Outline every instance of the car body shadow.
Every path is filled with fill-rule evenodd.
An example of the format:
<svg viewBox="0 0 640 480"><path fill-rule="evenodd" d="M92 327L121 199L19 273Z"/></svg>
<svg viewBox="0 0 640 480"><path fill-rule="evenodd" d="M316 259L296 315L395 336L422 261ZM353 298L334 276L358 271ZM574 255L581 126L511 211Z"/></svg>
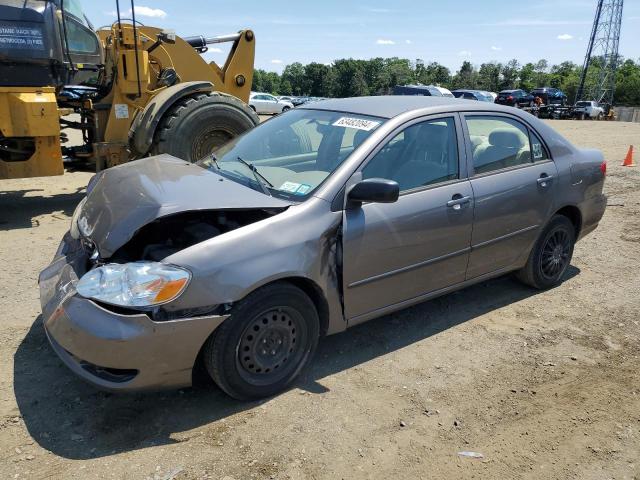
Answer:
<svg viewBox="0 0 640 480"><path fill-rule="evenodd" d="M37 194L33 196L26 195L33 192L43 192L43 189L16 190L0 192L0 231L27 228L38 226L38 222L37 217L55 212L60 212L60 214L69 217L72 215L75 208L85 194L83 187L73 192L53 195L48 197L43 197Z"/></svg>
<svg viewBox="0 0 640 480"><path fill-rule="evenodd" d="M112 394L96 390L73 375L57 358L49 346L39 317L20 344L14 356L14 390L21 415L30 434L41 446L57 455L73 459L95 458L138 449L188 440L191 430L206 425L213 436L226 428L220 420L237 413L257 408L264 402L241 402L233 400L211 384L177 391L129 394ZM328 390L320 384L322 379L430 337L489 312L533 296L540 292L524 286L508 276L479 284L355 327L344 332L321 340L315 360L293 386L314 393ZM578 274L580 269L570 267L565 281Z"/></svg>

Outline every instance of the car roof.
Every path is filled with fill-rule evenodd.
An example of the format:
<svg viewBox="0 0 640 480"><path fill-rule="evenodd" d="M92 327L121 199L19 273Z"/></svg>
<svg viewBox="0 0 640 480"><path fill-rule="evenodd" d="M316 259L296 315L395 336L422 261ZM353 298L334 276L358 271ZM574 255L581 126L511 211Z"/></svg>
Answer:
<svg viewBox="0 0 640 480"><path fill-rule="evenodd" d="M406 112L417 110L430 109L439 111L448 110L452 111L475 110L481 109L470 105L471 102L455 98L445 97L406 95L389 95L385 96L358 97L339 99L328 99L321 102L302 106L297 108L302 109L335 111L386 118L391 118ZM494 110L498 112L511 112L513 108L485 102L480 102L483 104L481 110Z"/></svg>
<svg viewBox="0 0 640 480"><path fill-rule="evenodd" d="M480 93L483 94L489 93L488 92L480 90L472 89L455 89L457 90L453 90L452 93L457 92Z"/></svg>

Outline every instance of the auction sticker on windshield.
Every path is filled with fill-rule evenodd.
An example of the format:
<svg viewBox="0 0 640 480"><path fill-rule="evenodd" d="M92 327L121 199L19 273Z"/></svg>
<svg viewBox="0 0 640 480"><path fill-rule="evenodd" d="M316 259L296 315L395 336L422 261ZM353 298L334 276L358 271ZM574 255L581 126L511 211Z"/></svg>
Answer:
<svg viewBox="0 0 640 480"><path fill-rule="evenodd" d="M286 181L288 182L284 182L280 187L279 190L291 193L295 193L301 185L302 184L294 182Z"/></svg>
<svg viewBox="0 0 640 480"><path fill-rule="evenodd" d="M332 124L333 126L353 128L355 129L369 131L380 125L380 122L376 121L369 120L356 118L346 117L342 117Z"/></svg>

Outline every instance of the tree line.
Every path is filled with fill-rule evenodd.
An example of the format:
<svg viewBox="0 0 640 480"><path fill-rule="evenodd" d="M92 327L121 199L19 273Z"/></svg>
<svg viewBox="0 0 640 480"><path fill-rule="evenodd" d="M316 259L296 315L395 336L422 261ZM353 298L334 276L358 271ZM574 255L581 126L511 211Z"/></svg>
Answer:
<svg viewBox="0 0 640 480"><path fill-rule="evenodd" d="M313 96L318 97L344 97L391 94L394 85L421 84L433 84L451 89L464 88L484 90L495 92L506 89L519 88L529 91L533 88L547 86L562 89L573 102L579 84L582 67L568 60L557 65L549 65L545 59L522 65L515 59L505 63L489 62L477 66L465 60L458 71L453 73L446 67L436 62L426 63L420 59L413 61L396 57L388 58L374 58L369 60L339 59L328 65L314 62L304 65L298 62L287 65L281 74L258 69L254 73L252 89L277 95ZM615 105L640 105L640 60L621 59L616 78ZM590 69L586 88L595 83L595 69Z"/></svg>

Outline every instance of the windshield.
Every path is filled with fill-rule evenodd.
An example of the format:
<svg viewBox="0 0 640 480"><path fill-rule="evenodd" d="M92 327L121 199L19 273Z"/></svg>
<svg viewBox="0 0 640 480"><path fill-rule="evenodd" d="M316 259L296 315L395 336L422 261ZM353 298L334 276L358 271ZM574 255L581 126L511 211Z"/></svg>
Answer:
<svg viewBox="0 0 640 480"><path fill-rule="evenodd" d="M223 145L213 152L213 156L200 161L198 165L218 172L226 177L265 193L283 198L302 200L313 192L385 119L339 112L315 110L293 110L267 121L255 128Z"/></svg>

